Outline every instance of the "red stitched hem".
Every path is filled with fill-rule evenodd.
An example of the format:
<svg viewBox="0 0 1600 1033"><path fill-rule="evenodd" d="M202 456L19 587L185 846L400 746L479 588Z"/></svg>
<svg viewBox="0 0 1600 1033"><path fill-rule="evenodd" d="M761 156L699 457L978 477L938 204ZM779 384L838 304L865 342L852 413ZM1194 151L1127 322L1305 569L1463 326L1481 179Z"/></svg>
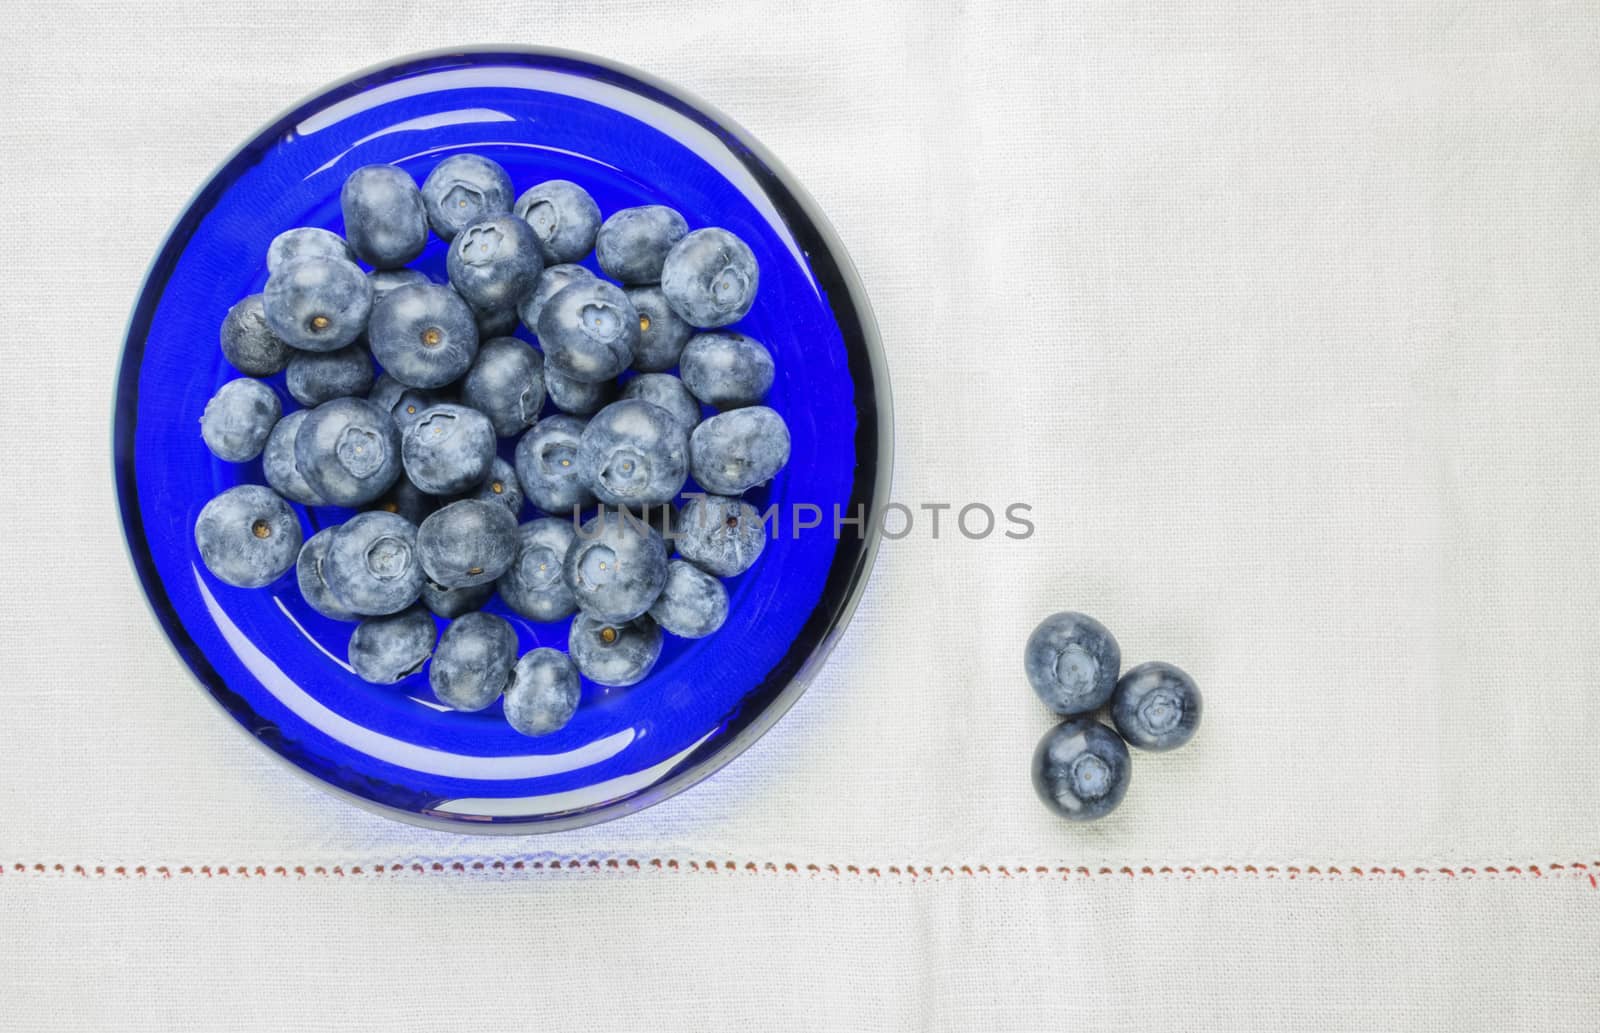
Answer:
<svg viewBox="0 0 1600 1033"><path fill-rule="evenodd" d="M544 872L657 872L925 882L978 879L1080 880L1102 878L1160 878L1181 880L1227 878L1341 880L1345 881L1572 878L1585 881L1591 889L1600 889L1600 861L1496 866L1430 867L1305 865L1150 865L1110 867L1023 865L905 865L867 866L811 863L697 860L622 857L580 858L424 860L364 865L94 865L33 862L0 863L0 876L75 876L87 878L318 878Z"/></svg>

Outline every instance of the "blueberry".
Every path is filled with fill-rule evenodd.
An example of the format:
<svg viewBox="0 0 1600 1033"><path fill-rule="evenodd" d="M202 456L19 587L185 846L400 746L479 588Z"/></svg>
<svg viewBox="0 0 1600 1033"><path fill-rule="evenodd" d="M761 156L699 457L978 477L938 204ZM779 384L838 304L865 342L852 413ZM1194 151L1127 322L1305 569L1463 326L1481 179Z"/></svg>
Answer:
<svg viewBox="0 0 1600 1033"><path fill-rule="evenodd" d="M497 456L492 461L489 472L475 490L472 497L505 506L514 516L520 514L524 501L524 496L514 466Z"/></svg>
<svg viewBox="0 0 1600 1033"><path fill-rule="evenodd" d="M449 404L449 394L445 392L406 388L390 407L389 411L393 422L403 439L404 435L422 416L428 409L441 404Z"/></svg>
<svg viewBox="0 0 1600 1033"><path fill-rule="evenodd" d="M719 228L705 228L688 234L675 244L665 258L661 279L661 289L674 311L687 322L695 327L714 328L731 324L746 315L752 306L759 280L758 264L748 246L734 234Z"/></svg>
<svg viewBox="0 0 1600 1033"><path fill-rule="evenodd" d="M324 567L328 550L339 527L329 527L321 530L305 541L299 552L296 564L297 583L303 600L316 612L331 619L343 621L355 621L361 618L347 609L335 596L327 584Z"/></svg>
<svg viewBox="0 0 1600 1033"><path fill-rule="evenodd" d="M481 611L465 613L448 625L439 641L430 668L430 685L439 701L459 711L479 711L493 704L508 686L517 657L517 639L514 629L503 618Z"/></svg>
<svg viewBox="0 0 1600 1033"><path fill-rule="evenodd" d="M438 508L439 499L416 486L407 476L402 475L395 481L394 485L371 506L373 510L394 513L417 525Z"/></svg>
<svg viewBox="0 0 1600 1033"><path fill-rule="evenodd" d="M395 380L386 373L378 374L376 379L366 396L367 400L372 402L380 408L389 411L404 393L409 390L407 386Z"/></svg>
<svg viewBox="0 0 1600 1033"><path fill-rule="evenodd" d="M638 314L620 287L595 278L588 280L576 279L556 293L542 308L536 330L548 368L573 379L591 382L614 378L630 366L640 334Z"/></svg>
<svg viewBox="0 0 1600 1033"><path fill-rule="evenodd" d="M556 415L541 420L520 439L515 451L515 468L522 490L533 505L547 513L562 515L592 504L594 497L582 475L578 463L578 451L585 422L572 416Z"/></svg>
<svg viewBox="0 0 1600 1033"><path fill-rule="evenodd" d="M393 615L369 618L361 622L352 633L348 648L349 663L362 679L372 684L392 684L420 671L433 651L438 632L432 614L420 607L413 607Z"/></svg>
<svg viewBox="0 0 1600 1033"><path fill-rule="evenodd" d="M701 569L718 577L733 577L749 569L762 554L767 540L766 528L761 516L754 507L736 498L692 493L684 505L677 521L675 544L680 555Z"/></svg>
<svg viewBox="0 0 1600 1033"><path fill-rule="evenodd" d="M565 518L545 517L522 524L518 529L518 546L515 560L498 581L498 590L503 601L515 612L536 621L549 622L565 618L577 610L576 598L563 579L564 560L576 537L571 521Z"/></svg>
<svg viewBox="0 0 1600 1033"><path fill-rule="evenodd" d="M480 342L493 338L509 336L516 330L519 321L517 308L509 308L482 310L474 308L473 312L477 327Z"/></svg>
<svg viewBox="0 0 1600 1033"><path fill-rule="evenodd" d="M690 468L695 480L710 493L736 495L770 480L788 462L791 444L789 432L782 418L772 409L762 406L753 406L715 415L701 422L692 432L690 440Z"/></svg>
<svg viewBox="0 0 1600 1033"><path fill-rule="evenodd" d="M440 388L464 374L476 356L479 344L475 318L468 304L449 287L429 283L409 285L392 290L373 310L368 335L373 354L389 375L408 386L420 388Z"/></svg>
<svg viewBox="0 0 1600 1033"><path fill-rule="evenodd" d="M511 310L532 292L544 265L538 240L527 223L509 213L489 216L470 225L457 234L448 251L447 266L450 284L476 311Z"/></svg>
<svg viewBox="0 0 1600 1033"><path fill-rule="evenodd" d="M459 231L486 217L510 211L513 192L511 180L503 168L491 160L473 154L457 154L442 160L425 179L421 191L429 223L442 240L451 241Z"/></svg>
<svg viewBox="0 0 1600 1033"><path fill-rule="evenodd" d="M266 320L262 294L253 294L233 305L225 316L220 332L221 349L226 360L243 374L260 377L271 376L285 368L294 350L274 332Z"/></svg>
<svg viewBox="0 0 1600 1033"><path fill-rule="evenodd" d="M633 399L612 402L591 419L582 433L578 454L580 473L601 503L634 507L665 503L676 497L686 481L688 469L686 429L666 410L643 400Z"/></svg>
<svg viewBox="0 0 1600 1033"><path fill-rule="evenodd" d="M408 607L419 598L423 582L423 570L418 556L417 527L399 515L379 510L360 513L339 527L322 562L323 577L336 600L351 612L367 616L393 614Z"/></svg>
<svg viewBox="0 0 1600 1033"><path fill-rule="evenodd" d="M540 313L547 302L564 287L577 280L592 280L596 278L588 268L574 264L557 264L547 266L536 280L535 287L518 305L518 315L525 327L536 332Z"/></svg>
<svg viewBox="0 0 1600 1033"><path fill-rule="evenodd" d="M505 690L504 711L507 720L516 731L527 736L542 736L558 731L570 721L577 709L580 697L580 682L577 668L565 653L542 646L525 654L516 663L510 684Z"/></svg>
<svg viewBox="0 0 1600 1033"><path fill-rule="evenodd" d="M402 455L406 473L410 480L425 492L438 495L455 494L476 486L488 475L495 452L494 430L487 417L470 407L445 403L434 406L424 411L402 436Z"/></svg>
<svg viewBox="0 0 1600 1033"><path fill-rule="evenodd" d="M625 293L639 316L640 338L634 349L633 368L642 372L662 372L677 365L685 345L695 333L695 329L674 312L658 286L638 286L628 288Z"/></svg>
<svg viewBox="0 0 1600 1033"><path fill-rule="evenodd" d="M1026 645L1024 659L1026 674L1037 695L1052 711L1067 716L1092 712L1102 706L1111 698L1118 677L1121 659L1120 648L1111 633L1097 621L1085 615L1068 611L1048 616L1031 634Z"/></svg>
<svg viewBox="0 0 1600 1033"><path fill-rule="evenodd" d="M598 262L607 275L625 285L658 284L667 252L689 232L685 218L675 210L662 205L647 205L619 210L606 219L599 229L594 246Z"/></svg>
<svg viewBox="0 0 1600 1033"><path fill-rule="evenodd" d="M1131 774L1131 760L1127 747L1116 733L1089 717L1075 717L1046 732L1032 758L1032 780L1039 797L1051 811L1072 821L1091 821L1104 816L1116 808L1126 794Z"/></svg>
<svg viewBox="0 0 1600 1033"><path fill-rule="evenodd" d="M493 582L510 566L517 553L517 520L503 505L476 499L462 499L442 508L423 521L418 533L418 548L423 567L428 577L438 585L449 588L463 588Z"/></svg>
<svg viewBox="0 0 1600 1033"><path fill-rule="evenodd" d="M667 633L692 639L708 636L722 626L728 616L729 602L727 591L720 581L683 560L673 560L669 565L666 584L657 600L647 612Z"/></svg>
<svg viewBox="0 0 1600 1033"><path fill-rule="evenodd" d="M373 287L375 305L388 295L400 287L416 284L427 284L431 282L427 276L418 270L407 268L398 269L379 269L368 274L368 278Z"/></svg>
<svg viewBox="0 0 1600 1033"><path fill-rule="evenodd" d="M338 235L325 229L313 227L303 227L287 230L277 235L269 245L267 256L268 275L274 275L290 262L305 258L319 258L350 261L353 257L347 242Z"/></svg>
<svg viewBox="0 0 1600 1033"><path fill-rule="evenodd" d="M1197 730L1202 710L1202 697L1194 679L1176 666L1162 662L1149 662L1132 667L1117 681L1111 701L1111 716L1116 727L1128 744L1145 750L1158 751L1172 750L1187 743Z"/></svg>
<svg viewBox="0 0 1600 1033"><path fill-rule="evenodd" d="M553 264L577 262L593 250L601 220L598 206L586 191L574 183L564 180L551 180L539 184L524 192L515 202L514 213L535 231L545 262Z"/></svg>
<svg viewBox="0 0 1600 1033"><path fill-rule="evenodd" d="M211 500L201 509L195 525L195 540L203 562L213 575L226 584L244 588L258 588L272 583L293 567L302 543L302 530L296 515L283 499L266 487L255 485L240 485L225 491Z"/></svg>
<svg viewBox="0 0 1600 1033"><path fill-rule="evenodd" d="M285 415L273 428L262 454L263 471L268 485L287 500L309 506L321 506L327 503L309 484L300 470L296 456L296 442L301 426L310 415L310 410L300 409Z"/></svg>
<svg viewBox="0 0 1600 1033"><path fill-rule="evenodd" d="M421 596L422 603L434 613L447 619L453 619L463 614L481 609L495 592L494 583L458 588L447 588L425 580Z"/></svg>
<svg viewBox="0 0 1600 1033"><path fill-rule="evenodd" d="M334 351L349 345L361 335L373 310L373 288L365 274L353 263L339 258L307 257L287 263L272 274L267 282L263 299L264 314L273 331L292 347L310 351Z"/></svg>
<svg viewBox="0 0 1600 1033"><path fill-rule="evenodd" d="M656 405L669 413L684 429L687 434L701 421L701 408L699 403L679 378L667 373L645 373L632 378L625 383L622 393L623 399L636 399Z"/></svg>
<svg viewBox="0 0 1600 1033"><path fill-rule="evenodd" d="M326 504L355 507L371 502L386 492L402 472L399 434L391 417L367 400L347 397L334 399L310 411L295 436L294 451L295 464L309 486Z"/></svg>
<svg viewBox="0 0 1600 1033"><path fill-rule="evenodd" d="M668 561L663 536L630 513L602 508L601 512L585 523L576 535L564 558L563 577L583 612L602 621L626 622L646 612L659 596L666 582Z"/></svg>
<svg viewBox="0 0 1600 1033"><path fill-rule="evenodd" d="M210 451L219 458L233 462L245 462L261 454L281 414L281 401L269 386L258 380L240 378L224 383L207 403L200 421L202 437Z"/></svg>
<svg viewBox="0 0 1600 1033"><path fill-rule="evenodd" d="M578 381L564 376L547 366L544 372L544 386L554 406L563 413L586 416L595 413L615 399L618 393L617 384L610 380L591 382Z"/></svg>
<svg viewBox="0 0 1600 1033"><path fill-rule="evenodd" d="M698 334L689 340L680 357L680 374L684 383L701 402L723 409L731 409L759 403L773 384L775 368L771 354L761 343L750 337L735 332L715 331Z"/></svg>
<svg viewBox="0 0 1600 1033"><path fill-rule="evenodd" d="M568 649L570 657L580 672L594 682L603 686L624 687L633 685L647 677L659 658L662 646L662 634L658 625L647 615L625 622L606 621L581 613L574 618L569 632Z"/></svg>
<svg viewBox="0 0 1600 1033"><path fill-rule="evenodd" d="M290 394L304 406L313 407L337 397L366 394L373 386L374 376L371 359L365 348L357 342L333 352L299 352L291 359L287 369L286 380Z"/></svg>
<svg viewBox="0 0 1600 1033"><path fill-rule="evenodd" d="M345 180L341 192L341 207L349 246L357 257L377 269L397 269L416 259L425 248L428 238L427 215L421 194L413 178L393 165L369 165L357 169Z"/></svg>
<svg viewBox="0 0 1600 1033"><path fill-rule="evenodd" d="M536 422L544 401L543 356L528 344L514 337L497 337L483 341L476 358L462 381L461 394L463 403L477 409L489 418L497 436L508 437L519 434Z"/></svg>

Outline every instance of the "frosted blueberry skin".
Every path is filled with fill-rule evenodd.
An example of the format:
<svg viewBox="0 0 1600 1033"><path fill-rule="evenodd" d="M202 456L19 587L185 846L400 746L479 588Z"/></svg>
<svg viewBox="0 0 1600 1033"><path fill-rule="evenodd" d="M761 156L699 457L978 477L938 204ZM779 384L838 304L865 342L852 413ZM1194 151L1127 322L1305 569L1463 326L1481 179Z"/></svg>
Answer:
<svg viewBox="0 0 1600 1033"><path fill-rule="evenodd" d="M640 338L634 349L633 368L641 372L659 372L668 370L677 365L684 347L695 333L695 329L673 311L658 286L629 287L625 292L639 316Z"/></svg>
<svg viewBox="0 0 1600 1033"><path fill-rule="evenodd" d="M1045 618L1030 635L1023 654L1026 676L1041 701L1054 712L1067 716L1089 713L1103 706L1112 696L1120 670L1121 657L1119 645L1109 631L1095 619L1079 613L1064 611Z"/></svg>
<svg viewBox="0 0 1600 1033"><path fill-rule="evenodd" d="M357 340L365 329L373 308L373 288L365 273L352 262L339 258L305 257L286 263L269 277L263 295L264 315L273 332L292 347L308 351L326 352L338 350Z"/></svg>
<svg viewBox="0 0 1600 1033"><path fill-rule="evenodd" d="M607 275L625 285L655 284L660 281L664 261L671 248L688 233L688 226L682 215L672 208L659 205L647 205L618 210L601 224L595 239L596 258Z"/></svg>
<svg viewBox="0 0 1600 1033"><path fill-rule="evenodd" d="M427 410L437 405L448 404L450 400L448 392L406 388L394 402L389 410L392 421L403 439L405 432L422 417Z"/></svg>
<svg viewBox="0 0 1600 1033"><path fill-rule="evenodd" d="M311 409L295 435L294 450L295 464L311 490L327 504L353 507L365 505L385 494L402 473L399 434L391 417L367 400L343 396Z"/></svg>
<svg viewBox="0 0 1600 1033"><path fill-rule="evenodd" d="M373 684L392 684L420 671L433 651L438 632L432 613L420 607L412 607L397 614L363 620L352 633L348 648L348 658L351 666L362 679Z"/></svg>
<svg viewBox="0 0 1600 1033"><path fill-rule="evenodd" d="M1088 717L1075 717L1064 722L1047 732L1038 745L1032 759L1032 782L1039 797L1052 812L1071 821L1085 822L1101 818L1116 808L1125 796L1131 776L1131 759L1127 747L1114 731Z"/></svg>
<svg viewBox="0 0 1600 1033"><path fill-rule="evenodd" d="M486 217L511 211L513 188L509 176L499 164L477 155L457 154L446 158L437 165L424 181L421 192L429 224L443 240L452 241L458 232Z"/></svg>
<svg viewBox="0 0 1600 1033"><path fill-rule="evenodd" d="M640 335L638 314L622 289L606 281L592 278L588 280L576 279L552 296L540 312L536 332L544 353L547 368L572 379L589 382L613 379L629 367Z"/></svg>
<svg viewBox="0 0 1600 1033"><path fill-rule="evenodd" d="M399 399L410 388L390 377L386 372L378 376L366 396L368 400L386 411L390 411Z"/></svg>
<svg viewBox="0 0 1600 1033"><path fill-rule="evenodd" d="M665 258L661 278L661 288L672 309L690 325L703 328L722 327L743 318L752 306L758 285L759 271L753 254L745 243L732 233L719 228L706 228L689 233L674 245Z"/></svg>
<svg viewBox="0 0 1600 1033"><path fill-rule="evenodd" d="M515 215L530 226L538 239L542 256L547 264L576 263L594 249L596 236L601 222L599 206L583 188L567 180L550 180L531 187L516 200L513 210Z"/></svg>
<svg viewBox="0 0 1600 1033"><path fill-rule="evenodd" d="M586 416L594 414L617 398L618 388L615 381L605 380L594 382L583 382L566 377L547 366L544 375L546 391L555 407L563 413L571 415Z"/></svg>
<svg viewBox="0 0 1600 1033"><path fill-rule="evenodd" d="M377 269L367 275L373 287L375 305L401 286L432 283L427 276L418 270L406 268L396 269Z"/></svg>
<svg viewBox="0 0 1600 1033"><path fill-rule="evenodd" d="M427 215L419 187L408 173L392 165L368 165L355 170L345 179L340 196L346 238L354 255L376 269L397 269L416 259L425 248L428 238Z"/></svg>
<svg viewBox="0 0 1600 1033"><path fill-rule="evenodd" d="M690 495L680 511L674 532L675 544L680 555L700 569L718 577L732 577L745 572L760 558L767 540L766 528L759 512L741 499L722 496L696 494Z"/></svg>
<svg viewBox="0 0 1600 1033"><path fill-rule="evenodd" d="M729 608L728 593L720 581L684 560L671 560L666 583L661 594L647 612L667 633L690 639L702 638L718 630L726 620Z"/></svg>
<svg viewBox="0 0 1600 1033"><path fill-rule="evenodd" d="M524 654L515 664L510 684L506 689L503 707L507 721L517 732L530 737L547 735L559 730L569 723L578 708L581 692L578 669L567 655L555 649L541 647Z"/></svg>
<svg viewBox="0 0 1600 1033"><path fill-rule="evenodd" d="M401 475L387 492L372 504L372 510L394 513L417 525L439 507L439 499L417 487L407 476Z"/></svg>
<svg viewBox="0 0 1600 1033"><path fill-rule="evenodd" d="M496 438L488 418L476 410L465 406L445 403L433 406L423 412L402 434L401 451L407 477L423 491L436 495L450 495L466 491L482 482L488 474L495 455Z"/></svg>
<svg viewBox="0 0 1600 1033"><path fill-rule="evenodd" d="M245 462L261 454L281 414L281 403L275 392L263 382L247 378L240 378L224 383L207 403L200 421L202 438L212 453L222 460L233 462Z"/></svg>
<svg viewBox="0 0 1600 1033"><path fill-rule="evenodd" d="M662 646L662 631L648 615L625 622L610 622L581 613L574 617L569 633L568 654L578 670L596 684L614 687L627 687L642 681L652 670L659 658Z"/></svg>
<svg viewBox="0 0 1600 1033"><path fill-rule="evenodd" d="M645 373L632 378L623 387L622 395L623 399L635 399L655 405L668 412L684 429L687 434L701 421L701 405L679 378L665 373Z"/></svg>
<svg viewBox="0 0 1600 1033"><path fill-rule="evenodd" d="M514 517L521 513L525 497L515 470L511 464L497 456L492 460L489 472L473 492L471 497L505 506Z"/></svg>
<svg viewBox="0 0 1600 1033"><path fill-rule="evenodd" d="M586 614L604 622L626 622L645 613L658 598L667 580L668 553L661 534L629 513L603 508L577 531L563 561L563 578L575 597L578 607Z"/></svg>
<svg viewBox="0 0 1600 1033"><path fill-rule="evenodd" d="M523 325L531 331L536 332L539 316L544 306L556 293L575 280L595 279L594 274L584 266L569 263L546 266L537 279L533 290L518 304L517 313Z"/></svg>
<svg viewBox="0 0 1600 1033"><path fill-rule="evenodd" d="M710 493L735 496L768 481L785 466L789 458L791 445L789 432L782 418L772 409L762 406L752 406L718 414L702 421L693 431L690 438L690 470L695 480Z"/></svg>
<svg viewBox="0 0 1600 1033"><path fill-rule="evenodd" d="M329 527L321 530L305 541L299 552L296 564L297 583L303 600L316 612L331 619L343 621L356 621L362 619L347 609L334 595L327 584L324 569L327 553L338 527Z"/></svg>
<svg viewBox="0 0 1600 1033"><path fill-rule="evenodd" d="M775 366L771 354L760 342L743 334L719 331L699 334L689 340L680 357L680 376L687 387L701 402L723 410L758 404L771 387L775 376Z"/></svg>
<svg viewBox="0 0 1600 1033"><path fill-rule="evenodd" d="M477 356L461 383L461 401L481 412L492 422L496 436L505 437L516 436L535 423L543 406L545 396L543 356L525 342L513 337L495 337L482 342Z"/></svg>
<svg viewBox="0 0 1600 1033"><path fill-rule="evenodd" d="M1162 662L1149 662L1132 667L1117 681L1111 700L1111 715L1114 724L1128 744L1141 749L1158 752L1176 749L1189 741L1197 731L1203 707L1202 696L1193 678L1176 666Z"/></svg>
<svg viewBox="0 0 1600 1033"><path fill-rule="evenodd" d="M374 385L374 372L369 354L358 342L333 352L297 352L287 366L286 381L290 394L303 406L314 407L334 398L366 394Z"/></svg>
<svg viewBox="0 0 1600 1033"><path fill-rule="evenodd" d="M498 616L479 611L463 614L449 624L438 642L430 668L430 685L440 702L458 711L480 711L493 704L507 687L517 658L517 638L510 624Z"/></svg>
<svg viewBox="0 0 1600 1033"><path fill-rule="evenodd" d="M682 490L688 474L688 434L682 423L663 408L639 399L626 399L609 404L588 422L579 441L578 462L580 473L598 500L609 505L635 507L668 503Z"/></svg>
<svg viewBox="0 0 1600 1033"><path fill-rule="evenodd" d="M269 245L266 259L269 276L278 272L289 263L306 258L332 259L349 262L354 257L345 239L330 231L315 227L303 227L287 230L277 235Z"/></svg>
<svg viewBox="0 0 1600 1033"><path fill-rule="evenodd" d="M310 410L300 409L283 416L272 429L262 454L263 472L268 485L279 494L290 501L309 506L326 505L325 501L309 484L300 470L295 455L296 442L300 427L310 414Z"/></svg>
<svg viewBox="0 0 1600 1033"><path fill-rule="evenodd" d="M418 556L417 527L400 515L380 510L360 513L337 528L322 563L323 577L334 598L348 611L365 616L380 616L399 612L418 600L423 582L423 570Z"/></svg>
<svg viewBox="0 0 1600 1033"><path fill-rule="evenodd" d="M194 528L196 543L203 562L213 575L226 584L244 588L258 588L272 583L293 567L302 544L302 529L291 507L271 489L258 485L240 485L219 494L201 509Z"/></svg>
<svg viewBox="0 0 1600 1033"><path fill-rule="evenodd" d="M503 213L484 218L463 229L452 242L447 255L447 269L451 286L477 311L510 311L532 291L544 265L538 241L529 225L513 215Z"/></svg>
<svg viewBox="0 0 1600 1033"><path fill-rule="evenodd" d="M425 580L421 595L421 602L436 615L448 619L453 619L463 614L481 609L494 593L495 584L486 584L460 588L447 588Z"/></svg>
<svg viewBox="0 0 1600 1033"><path fill-rule="evenodd" d="M418 530L418 553L427 577L444 588L463 588L492 583L502 575L515 558L517 547L517 520L503 505L476 499L462 499L447 505L425 519Z"/></svg>
<svg viewBox="0 0 1600 1033"><path fill-rule="evenodd" d="M575 596L563 578L564 560L577 535L569 518L545 517L522 524L518 529L517 557L496 584L502 601L516 613L533 620L543 622L557 621L573 614L578 608Z"/></svg>
<svg viewBox="0 0 1600 1033"><path fill-rule="evenodd" d="M520 439L514 453L515 469L524 494L533 505L547 513L564 516L570 514L575 507L584 508L594 503L595 497L580 472L578 453L585 421L572 416L554 415L541 420Z"/></svg>
<svg viewBox="0 0 1600 1033"><path fill-rule="evenodd" d="M476 320L469 305L449 287L428 283L398 287L373 308L367 336L374 356L390 376L408 386L418 388L437 388L449 384L466 372L478 354L479 342Z"/></svg>
<svg viewBox="0 0 1600 1033"><path fill-rule="evenodd" d="M480 343L493 338L509 336L518 327L518 311L514 308L483 310L474 308L474 316L476 320Z"/></svg>
<svg viewBox="0 0 1600 1033"><path fill-rule="evenodd" d="M294 350L274 332L266 320L262 294L254 294L243 299L230 308L223 321L220 331L221 349L226 360L243 374L258 377L270 376L284 370Z"/></svg>

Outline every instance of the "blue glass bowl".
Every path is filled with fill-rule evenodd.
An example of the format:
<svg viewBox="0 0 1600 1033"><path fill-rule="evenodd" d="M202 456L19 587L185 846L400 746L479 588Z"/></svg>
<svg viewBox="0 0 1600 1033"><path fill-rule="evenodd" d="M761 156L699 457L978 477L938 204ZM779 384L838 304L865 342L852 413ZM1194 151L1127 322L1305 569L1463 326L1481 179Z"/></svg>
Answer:
<svg viewBox="0 0 1600 1033"><path fill-rule="evenodd" d="M587 825L641 809L701 780L748 747L794 703L847 621L870 572L877 535L833 532L832 515L878 517L887 498L892 428L886 369L865 295L836 237L811 200L771 156L723 116L666 84L626 68L567 52L495 48L410 57L333 85L275 120L223 164L179 218L152 265L132 316L120 367L114 417L114 462L123 525L137 573L168 638L209 693L251 736L329 790L392 817L454 830L532 832ZM292 573L264 590L240 590L215 581L198 560L191 529L203 503L235 483L265 483L259 465L217 461L204 447L196 424L207 398L234 373L221 358L217 330L230 304L264 287L266 245L281 230L306 224L342 231L338 194L345 175L366 163L396 163L421 180L443 156L464 151L487 155L507 167L518 192L544 179L567 178L586 186L605 213L646 202L672 205L694 226L726 226L750 244L763 271L756 306L737 327L768 344L778 373L769 401L789 422L794 448L789 466L751 501L779 507L780 530L752 570L728 582L732 612L722 630L699 642L670 638L652 676L629 690L585 684L577 717L560 733L533 740L511 731L497 706L475 715L445 711L433 698L423 674L386 688L362 683L344 662L352 625L324 619L301 601ZM543 644L565 649L568 625L527 622L495 601L490 608L513 622L525 651ZM301 510L307 534L348 517L346 510ZM436 239L416 265L443 282L445 246ZM819 507L822 527L798 531L790 517L798 503Z"/></svg>

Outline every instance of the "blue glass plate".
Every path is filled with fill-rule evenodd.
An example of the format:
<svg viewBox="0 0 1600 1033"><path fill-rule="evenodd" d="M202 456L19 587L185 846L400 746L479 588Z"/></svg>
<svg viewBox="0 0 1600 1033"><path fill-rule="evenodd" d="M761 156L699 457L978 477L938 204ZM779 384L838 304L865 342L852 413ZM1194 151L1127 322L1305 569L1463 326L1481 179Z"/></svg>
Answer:
<svg viewBox="0 0 1600 1033"><path fill-rule="evenodd" d="M813 203L772 158L730 121L681 92L629 69L568 53L499 48L411 57L331 86L274 121L224 163L180 217L155 259L133 313L120 366L114 423L114 463L124 528L137 572L164 631L211 696L253 737L325 787L395 818L456 830L530 832L586 825L638 810L698 782L742 751L792 706L848 619L870 570L877 538L847 525L836 539L832 515L876 517L886 501L892 434L886 369L866 299L842 247ZM197 425L205 401L233 373L219 354L218 328L229 305L264 286L266 245L283 229L310 224L342 231L338 191L348 172L368 163L394 163L421 180L442 157L467 150L504 164L519 191L548 178L568 178L589 189L605 213L646 202L672 205L694 226L723 225L750 243L763 272L755 308L737 327L768 344L778 368L769 403L786 418L794 440L790 465L751 501L778 507L779 530L752 571L728 581L732 613L722 630L700 641L669 640L651 677L629 690L584 684L581 710L563 732L533 740L511 731L497 706L475 715L446 711L433 699L423 674L391 687L366 685L345 664L351 624L329 621L303 604L291 574L264 590L238 590L214 580L199 561L191 536L195 516L208 499L238 482L264 483L259 464L222 463L205 450ZM543 644L565 649L568 625L527 622L496 601L490 608L513 621L524 651ZM445 246L435 239L416 265L443 282ZM341 510L302 510L306 535L349 516ZM823 526L799 531L791 517L800 503L818 507Z"/></svg>

